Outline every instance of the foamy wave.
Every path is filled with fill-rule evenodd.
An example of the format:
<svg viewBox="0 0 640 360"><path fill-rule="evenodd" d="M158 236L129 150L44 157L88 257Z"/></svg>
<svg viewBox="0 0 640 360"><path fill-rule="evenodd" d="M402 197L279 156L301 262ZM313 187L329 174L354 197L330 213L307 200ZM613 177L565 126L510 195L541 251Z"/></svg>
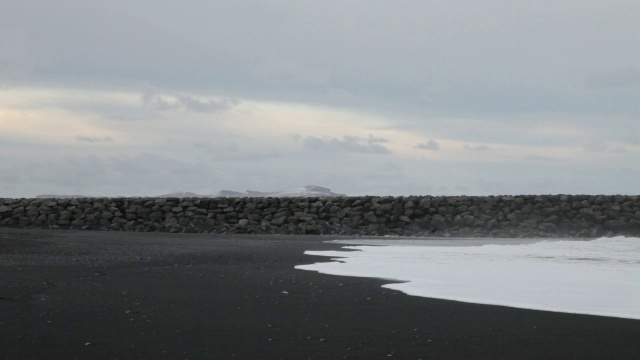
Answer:
<svg viewBox="0 0 640 360"><path fill-rule="evenodd" d="M305 254L333 257L337 261L297 266L298 269L317 271L325 274L393 279L404 282L385 285L385 287L402 291L410 295L543 310L640 319L640 238L616 237L590 240L541 241L529 244L488 244L476 246L345 246L345 249L360 251L309 251Z"/></svg>

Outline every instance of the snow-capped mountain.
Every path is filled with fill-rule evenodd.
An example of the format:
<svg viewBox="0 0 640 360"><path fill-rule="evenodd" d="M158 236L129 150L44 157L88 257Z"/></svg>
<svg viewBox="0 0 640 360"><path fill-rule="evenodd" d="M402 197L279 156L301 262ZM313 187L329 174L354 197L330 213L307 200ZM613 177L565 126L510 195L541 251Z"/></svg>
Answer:
<svg viewBox="0 0 640 360"><path fill-rule="evenodd" d="M160 198L171 198L169 197L178 198L194 198L211 197L207 195L202 195L190 192L174 192L172 193L166 194L158 196L155 197Z"/></svg>
<svg viewBox="0 0 640 360"><path fill-rule="evenodd" d="M333 192L328 188L312 185L302 186L282 191L270 192L265 192L249 190L242 192L237 191L223 190L213 195L204 195L191 192L174 192L156 196L152 196L155 198L201 198L224 197L228 198L247 197L342 197L348 195ZM79 195L60 195L45 194L41 195L37 195L37 198L49 198L53 199L76 198L86 198L89 196Z"/></svg>
<svg viewBox="0 0 640 360"><path fill-rule="evenodd" d="M231 191L227 190L222 190L213 197L339 197L346 196L345 194L335 193L328 188L312 185L308 185L306 186L294 188L282 191L270 192L264 192L248 190L244 192Z"/></svg>
<svg viewBox="0 0 640 360"><path fill-rule="evenodd" d="M89 196L81 195L65 195L45 194L39 194L41 195L36 195L36 198L45 199L66 199L85 198L89 198Z"/></svg>

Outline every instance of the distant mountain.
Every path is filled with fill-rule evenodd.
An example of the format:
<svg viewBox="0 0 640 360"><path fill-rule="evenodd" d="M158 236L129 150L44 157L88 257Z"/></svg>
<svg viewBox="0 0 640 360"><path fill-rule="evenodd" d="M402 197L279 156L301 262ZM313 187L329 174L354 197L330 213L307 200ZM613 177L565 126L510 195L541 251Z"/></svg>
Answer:
<svg viewBox="0 0 640 360"><path fill-rule="evenodd" d="M204 195L191 192L174 192L153 197L155 198L200 198L223 197L229 198L250 197L342 197L348 195L333 192L328 188L312 185L307 185L282 191L270 192L265 192L249 190L242 192L237 191L223 190L213 195ZM91 196L79 195L65 195L44 194L35 196L36 198L59 199L88 198Z"/></svg>
<svg viewBox="0 0 640 360"><path fill-rule="evenodd" d="M211 197L240 197L247 196L246 193L236 192L238 191L221 190L223 191L221 191Z"/></svg>
<svg viewBox="0 0 640 360"><path fill-rule="evenodd" d="M328 188L312 185L306 185L308 186L299 187L277 192L264 192L248 190L245 192L223 190L213 196L215 197L339 197L346 196L345 194L335 193Z"/></svg>
<svg viewBox="0 0 640 360"><path fill-rule="evenodd" d="M288 197L341 197L346 196L346 194L334 193L328 188L312 185L302 186L304 187L293 188L288 190L272 193L267 196Z"/></svg>
<svg viewBox="0 0 640 360"><path fill-rule="evenodd" d="M81 195L62 195L46 194L42 194L40 195L36 195L36 198L53 199L60 199L79 198L89 198L89 196Z"/></svg>
<svg viewBox="0 0 640 360"><path fill-rule="evenodd" d="M190 192L175 192L171 193L157 196L154 197L158 198L196 198L211 197L208 195L203 195Z"/></svg>

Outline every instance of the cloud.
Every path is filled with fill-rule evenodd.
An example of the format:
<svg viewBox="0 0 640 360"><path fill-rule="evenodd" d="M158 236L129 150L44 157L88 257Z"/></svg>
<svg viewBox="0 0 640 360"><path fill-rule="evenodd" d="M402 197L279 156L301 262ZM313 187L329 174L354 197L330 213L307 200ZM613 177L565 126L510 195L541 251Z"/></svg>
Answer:
<svg viewBox="0 0 640 360"><path fill-rule="evenodd" d="M158 155L141 153L134 155L90 155L86 156L68 155L54 155L41 160L37 157L22 159L20 163L3 165L0 171L12 174L12 178L0 178L0 185L11 185L17 178L20 184L17 190L32 196L44 193L68 194L79 193L92 196L117 195L144 196L185 189L209 192L212 184L217 179L217 173L211 164L178 159Z"/></svg>
<svg viewBox="0 0 640 360"><path fill-rule="evenodd" d="M77 183L75 193L150 191L161 193L179 189L205 193L199 188L235 188L276 189L316 182L348 193L361 192L384 194L423 190L420 184L428 181L433 190L445 185L454 194L457 179L464 185L470 178L504 182L490 191L594 191L637 192L637 185L617 169L626 166L640 172L640 108L638 102L640 49L637 45L639 0L492 1L492 6L473 0L457 2L431 1L395 2L372 0L364 8L361 2L317 1L303 2L272 0L158 2L151 8L144 1L71 2L3 1L0 25L0 155L0 174L8 163L42 160L54 179L68 175L53 158L78 154L78 145L84 145L82 155L94 154L102 160L108 176ZM619 178L574 188L567 167L584 165L586 174L608 170ZM403 165L406 181L367 180L366 173L386 161ZM196 183L159 172L161 167L178 167L179 163L212 167ZM7 180L13 194L32 194L48 184L48 178L23 176L19 180L30 186ZM561 185L523 184L541 174L562 179ZM156 158L118 158L147 152L177 160L167 164ZM561 163L525 157L530 154L563 158ZM286 133L302 133L295 142L285 140ZM153 174L147 178L132 171L143 168ZM193 147L199 140L211 146ZM102 135L112 135L114 142L106 141ZM512 171L526 162L526 170ZM611 155L626 148L627 153ZM76 166L85 172L86 164Z"/></svg>
<svg viewBox="0 0 640 360"><path fill-rule="evenodd" d="M612 153L623 154L628 152L627 148L623 146L612 147L603 141L594 140L584 145L583 149L588 152L601 153Z"/></svg>
<svg viewBox="0 0 640 360"><path fill-rule="evenodd" d="M97 143L104 142L114 142L113 138L109 136L99 137L93 137L79 135L75 137L75 140L81 142Z"/></svg>
<svg viewBox="0 0 640 360"><path fill-rule="evenodd" d="M434 151L438 151L440 148L440 144L434 140L431 139L427 141L416 145L415 148L426 150Z"/></svg>
<svg viewBox="0 0 640 360"><path fill-rule="evenodd" d="M269 59L256 72L255 77L267 82L314 85L323 86L327 83L328 76L322 67L310 67L298 59L289 57L285 58Z"/></svg>
<svg viewBox="0 0 640 360"><path fill-rule="evenodd" d="M462 147L466 150L473 151L479 151L477 152L486 151L492 151L493 149L492 147L485 145L465 145Z"/></svg>
<svg viewBox="0 0 640 360"><path fill-rule="evenodd" d="M614 71L604 72L588 75L586 82L587 86L598 89L608 90L615 89L640 88L640 71L630 67Z"/></svg>
<svg viewBox="0 0 640 360"><path fill-rule="evenodd" d="M489 7L466 0L462 6L447 2L417 2L398 6L390 2L374 1L375 5L364 7L356 1L335 6L336 2L290 3L279 1L218 1L188 0L183 3L162 2L151 10L140 1L113 0L106 4L51 3L39 1L37 12L29 2L9 1L0 15L0 23L12 31L0 31L0 51L10 63L22 67L25 59L39 59L41 64L27 66L23 81L32 83L135 84L148 83L165 89L217 90L223 95L286 101L299 94L302 102L313 102L331 86L366 99L366 104L381 107L406 99L414 105L423 104L425 90L437 106L446 105L442 98L448 93L468 95L461 102L471 102L486 92L502 106L521 101L529 104L535 98L521 93L505 101L502 94L529 88L547 90L583 74L584 69L619 68L638 56L635 34L640 30L633 16L639 9L638 1L616 0L616 5L594 0L565 0L551 16L548 11L549 0L514 4L507 0L497 0ZM567 90L555 88L554 95ZM567 10L580 6L581 12Z"/></svg>
<svg viewBox="0 0 640 360"><path fill-rule="evenodd" d="M473 189L469 186L465 185L458 185L454 187L454 189L455 191L460 194L464 194L469 192Z"/></svg>
<svg viewBox="0 0 640 360"><path fill-rule="evenodd" d="M592 152L603 152L607 150L608 148L604 142L594 140L584 145L584 149L587 151Z"/></svg>
<svg viewBox="0 0 640 360"><path fill-rule="evenodd" d="M240 102L235 99L222 99L218 100L214 99L203 100L192 96L181 95L177 97L180 104L184 109L196 112L205 113L214 113L218 112L225 111L234 107Z"/></svg>
<svg viewBox="0 0 640 360"><path fill-rule="evenodd" d="M201 98L189 95L180 94L178 95L162 95L147 91L142 93L142 101L144 106L157 111L183 110L201 113L216 113L228 110L239 104L239 100L230 98L214 99Z"/></svg>
<svg viewBox="0 0 640 360"><path fill-rule="evenodd" d="M564 161L562 160L554 157L541 155L528 155L524 157L524 160L534 162L544 162L542 163L549 162L555 162Z"/></svg>
<svg viewBox="0 0 640 360"><path fill-rule="evenodd" d="M383 180L393 179L395 180L407 178L406 177L403 167L392 161L388 161L383 163L375 164L369 167L368 171L364 174L367 179L374 180L378 179Z"/></svg>
<svg viewBox="0 0 640 360"><path fill-rule="evenodd" d="M384 138L379 138L371 136L364 138L353 136L344 136L341 138L322 138L314 136L309 136L303 137L299 136L298 139L301 143L303 147L310 149L319 151L332 152L360 153L375 154L389 154L393 153L390 149L380 144L388 142L388 140Z"/></svg>
<svg viewBox="0 0 640 360"><path fill-rule="evenodd" d="M625 141L626 142L631 145L640 145L640 136L636 134L627 134L624 139Z"/></svg>
<svg viewBox="0 0 640 360"><path fill-rule="evenodd" d="M278 151L269 149L260 151L257 151L253 149L242 149L234 142L215 144L203 141L200 141L193 143L193 147L203 152L212 160L224 162L232 162L236 161L243 162L258 162L270 159L283 157Z"/></svg>

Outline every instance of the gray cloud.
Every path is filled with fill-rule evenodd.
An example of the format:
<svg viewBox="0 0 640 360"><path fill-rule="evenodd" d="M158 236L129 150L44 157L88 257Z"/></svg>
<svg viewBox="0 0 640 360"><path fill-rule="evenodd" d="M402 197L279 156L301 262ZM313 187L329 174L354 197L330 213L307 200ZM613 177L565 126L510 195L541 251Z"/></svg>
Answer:
<svg viewBox="0 0 640 360"><path fill-rule="evenodd" d="M109 136L99 137L93 137L79 135L75 137L75 140L81 142L97 143L104 142L114 142L113 138Z"/></svg>
<svg viewBox="0 0 640 360"><path fill-rule="evenodd" d="M207 100L203 100L190 96L182 95L178 97L180 105L184 108L191 111L205 113L212 113L224 111L234 107L240 102L235 99L225 99L217 100L211 99Z"/></svg>
<svg viewBox="0 0 640 360"><path fill-rule="evenodd" d="M640 145L640 135L632 134L627 134L627 136L623 137L624 141L632 145Z"/></svg>
<svg viewBox="0 0 640 360"><path fill-rule="evenodd" d="M625 147L612 147L606 144L605 142L597 140L593 140L588 143L583 147L585 151L592 152L604 152L622 154L629 152Z"/></svg>
<svg viewBox="0 0 640 360"><path fill-rule="evenodd" d="M164 193L180 189L203 193L224 188L280 189L314 182L348 193L393 194L424 191L454 192L459 184L451 179L479 179L471 187L477 192L636 192L640 167L636 150L640 140L639 74L634 59L640 58L638 43L640 2L636 0L544 0L525 2L495 0L489 5L475 0L394 2L373 0L367 2L321 1L206 0L160 1L151 7L145 1L73 2L5 0L0 16L0 107L44 113L54 109L57 116L87 119L94 129L107 129L131 139L144 135L147 141L131 144L119 139L110 146L87 146L97 158L63 157L77 152L77 143L63 149L0 125L0 155L0 173L15 175L0 178L0 188L17 195L43 192L92 193ZM583 149L565 156L572 160L556 161L539 156L520 158L516 163L439 163L435 160L412 162L400 154L393 154L384 139L340 135L340 127L370 129L466 143L468 151L502 150L501 145L541 148ZM276 129L258 135L250 126L292 105L298 105L300 129L286 130L306 132L293 143L282 140ZM318 133L307 133L305 110L315 119L325 110L356 114ZM188 122L200 114L215 114L222 122L238 120L224 114L237 109L239 101L256 112L244 117L241 126L204 126L206 121ZM364 174L375 175L380 159L369 154L386 154L384 160L399 164L406 178L383 179L392 168L379 171L380 180L368 180ZM100 144L99 132L86 132L76 142ZM436 151L428 141L416 147ZM596 179L584 176L595 173L607 175ZM522 172L512 171L528 160ZM616 156L592 156L598 151ZM208 146L191 146L202 139ZM131 102L130 93L142 96ZM571 178L575 166L581 173ZM596 138L600 143L584 144Z"/></svg>
<svg viewBox="0 0 640 360"><path fill-rule="evenodd" d="M404 170L401 166L396 163L389 161L385 162L371 165L365 174L365 178L375 180L375 179L382 180L392 180L397 181L400 179L405 179L406 175Z"/></svg>
<svg viewBox="0 0 640 360"><path fill-rule="evenodd" d="M202 99L194 96L181 94L177 95L162 95L151 92L143 92L142 97L142 101L144 106L157 111L182 110L204 113L215 113L228 110L239 104L238 100L229 98L219 99Z"/></svg>
<svg viewBox="0 0 640 360"><path fill-rule="evenodd" d="M366 153L369 154L392 154L391 150L380 144L387 142L387 139L372 137L364 138L353 136L344 136L341 138L321 138L313 136L298 137L303 147L314 150L328 152Z"/></svg>
<svg viewBox="0 0 640 360"><path fill-rule="evenodd" d="M344 151L328 152L301 147L301 143L280 141L281 148L272 148L267 142L245 150L243 142L235 141L209 142L211 152L236 148L237 155L230 151L235 156L258 153L257 148L266 153L277 151L282 156L271 158L267 161L222 161L202 147L159 144L155 147L119 149L115 146L90 148L101 154L77 155L77 146L39 145L28 156L13 144L0 145L0 153L15 153L13 157L4 157L0 163L0 188L3 196L32 196L43 193L102 195L155 195L176 191L190 191L209 195L223 189L248 189L272 191L310 184L320 184L336 191L353 195L410 195L431 194L454 195L463 192L469 195L489 194L554 193L610 193L637 194L637 179L640 175L638 157L631 153L608 157L600 163L558 161L531 158L525 164L522 158L516 161L480 163L469 160L449 160L443 161L406 158L395 154L372 158L369 153L352 152L346 157Z"/></svg>
<svg viewBox="0 0 640 360"><path fill-rule="evenodd" d="M472 192L472 188L471 186L463 185L458 185L454 187L454 189L455 191L460 194L465 194L470 192L471 190Z"/></svg>
<svg viewBox="0 0 640 360"><path fill-rule="evenodd" d="M563 161L563 160L553 157L549 156L537 155L528 155L524 157L524 160L534 162L556 162Z"/></svg>
<svg viewBox="0 0 640 360"><path fill-rule="evenodd" d="M193 143L193 147L203 152L212 160L226 162L259 162L270 159L279 158L283 156L276 150L270 149L259 151L252 149L241 149L235 142L219 143L212 143L201 141Z"/></svg>
<svg viewBox="0 0 640 360"><path fill-rule="evenodd" d="M586 84L590 87L598 89L610 90L611 89L617 89L640 88L640 71L633 68L626 68L621 70L592 74L587 77Z"/></svg>
<svg viewBox="0 0 640 360"><path fill-rule="evenodd" d="M531 108L543 92L551 94L544 104L551 107L558 96L571 91L564 84L575 83L575 76L586 76L584 69L624 69L638 54L636 35L640 26L630 14L638 14L640 5L634 0L615 0L606 3L594 0L561 0L556 12L549 13L550 0L515 4L507 0L498 0L487 6L468 0L455 4L447 2L416 2L400 6L383 0L371 0L371 6L364 7L358 2L341 3L334 1L297 3L251 0L237 2L188 0L178 3L165 2L150 9L143 1L112 0L108 5L67 3L56 4L42 0L34 2L8 1L1 14L0 43L7 47L2 65L25 67L18 79L26 83L123 84L148 84L164 89L212 90L231 96L324 103L337 100L328 95L333 88L361 97L366 107L403 109L409 104L423 109L425 89L440 89L428 107L466 105L487 93L493 106L513 107L513 102ZM455 104L446 103L453 93L458 99ZM535 89L538 96L533 97L523 89ZM38 63L23 61L36 58ZM505 100L503 94L514 94ZM580 12L565 10L579 8Z"/></svg>
<svg viewBox="0 0 640 360"><path fill-rule="evenodd" d="M604 142L594 140L585 145L584 148L586 151L595 152L603 152L607 150L608 148Z"/></svg>
<svg viewBox="0 0 640 360"><path fill-rule="evenodd" d="M473 151L480 151L478 152L485 151L492 151L493 149L492 147L485 145L465 145L462 147L466 150Z"/></svg>
<svg viewBox="0 0 640 360"><path fill-rule="evenodd" d="M423 143L417 144L415 147L419 149L435 151L438 151L440 148L440 144L436 141L431 139Z"/></svg>
<svg viewBox="0 0 640 360"><path fill-rule="evenodd" d="M113 196L124 195L147 196L184 189L195 189L206 192L211 192L211 183L216 181L217 175L211 165L204 163L192 162L158 155L141 153L136 155L92 155L86 156L64 155L50 155L44 160L32 158L22 159L19 164L3 166L0 170L13 174L11 179L0 178L0 185L11 185L11 181L19 180L19 186L14 188L26 196L33 196L44 193L69 194L79 193L92 196L105 195Z"/></svg>

